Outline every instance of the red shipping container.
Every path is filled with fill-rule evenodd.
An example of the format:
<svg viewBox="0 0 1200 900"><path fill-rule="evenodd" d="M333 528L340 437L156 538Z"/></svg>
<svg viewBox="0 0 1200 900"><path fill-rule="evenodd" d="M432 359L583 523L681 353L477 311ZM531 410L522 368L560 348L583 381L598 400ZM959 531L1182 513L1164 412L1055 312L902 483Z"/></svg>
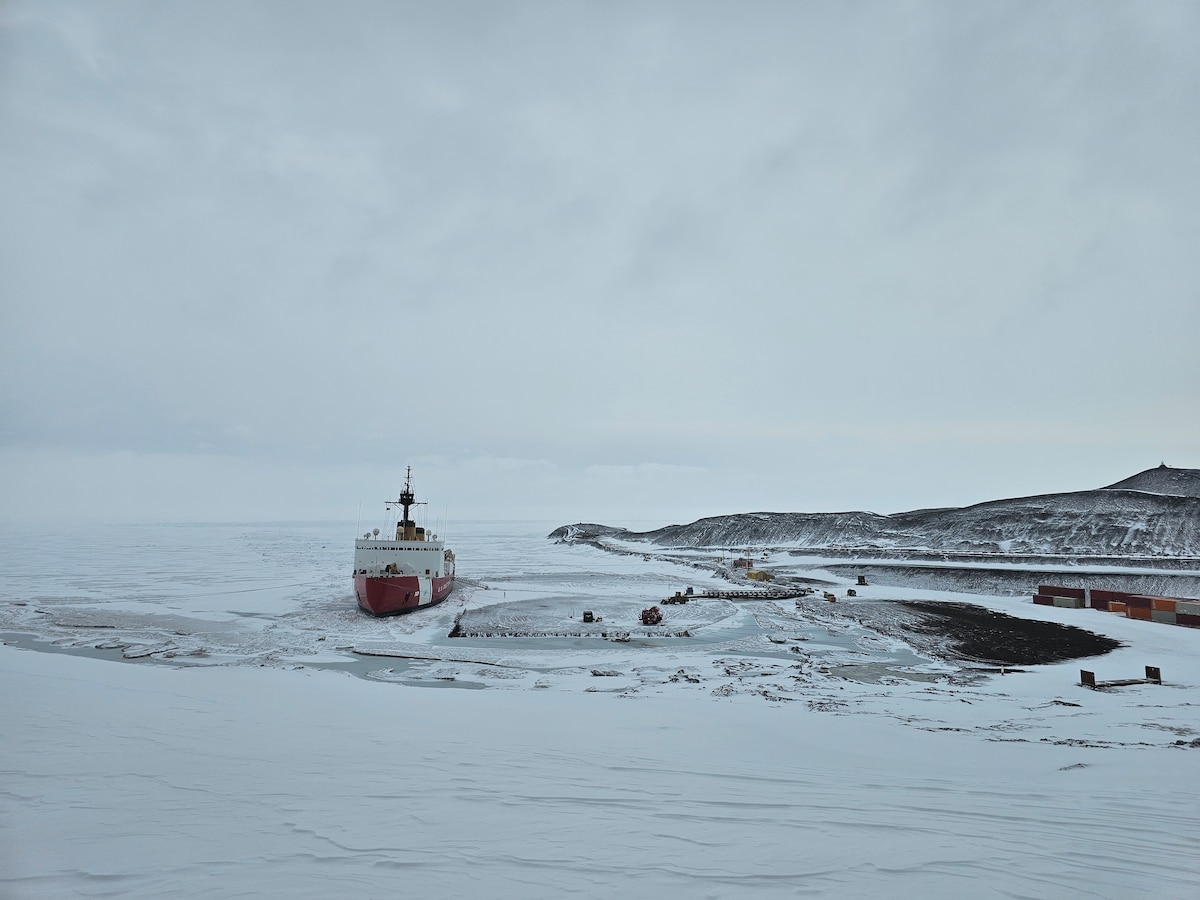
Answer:
<svg viewBox="0 0 1200 900"><path fill-rule="evenodd" d="M1154 597L1151 601L1151 606L1152 610L1168 612L1176 612L1176 600L1172 598Z"/></svg>
<svg viewBox="0 0 1200 900"><path fill-rule="evenodd" d="M1111 601L1108 608L1110 612L1118 614L1127 614L1127 607L1126 603L1119 601Z"/></svg>
<svg viewBox="0 0 1200 900"><path fill-rule="evenodd" d="M1077 599L1085 599L1085 590L1082 588L1040 585L1037 592L1042 595L1076 598Z"/></svg>
<svg viewBox="0 0 1200 900"><path fill-rule="evenodd" d="M1127 607L1132 608L1142 608L1148 610L1151 608L1152 597L1145 595L1131 595L1125 600Z"/></svg>
<svg viewBox="0 0 1200 900"><path fill-rule="evenodd" d="M1127 605L1127 617L1134 619L1149 621L1151 620L1151 610L1148 606L1142 607Z"/></svg>
<svg viewBox="0 0 1200 900"><path fill-rule="evenodd" d="M1125 592L1099 589L1092 589L1090 592L1090 598L1108 601L1119 601L1123 602L1131 595Z"/></svg>
<svg viewBox="0 0 1200 900"><path fill-rule="evenodd" d="M1176 624L1181 625L1200 628L1200 615L1181 613L1177 613L1176 618Z"/></svg>
<svg viewBox="0 0 1200 900"><path fill-rule="evenodd" d="M1033 596L1033 602L1038 605L1053 606L1053 602L1054 598L1051 596L1039 594Z"/></svg>
<svg viewBox="0 0 1200 900"><path fill-rule="evenodd" d="M1109 611L1110 602L1105 599L1098 599L1093 595L1089 602L1091 608L1103 611Z"/></svg>

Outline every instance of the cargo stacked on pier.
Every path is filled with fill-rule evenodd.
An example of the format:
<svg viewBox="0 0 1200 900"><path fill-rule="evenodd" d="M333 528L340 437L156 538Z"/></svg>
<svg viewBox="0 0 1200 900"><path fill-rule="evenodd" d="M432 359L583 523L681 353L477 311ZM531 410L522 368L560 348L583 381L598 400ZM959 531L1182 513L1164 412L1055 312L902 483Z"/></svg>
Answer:
<svg viewBox="0 0 1200 900"><path fill-rule="evenodd" d="M1039 585L1038 591L1033 598L1034 603L1040 605L1054 606L1064 608L1084 608L1086 604L1086 591L1082 588L1061 587L1057 586Z"/></svg>
<svg viewBox="0 0 1200 900"><path fill-rule="evenodd" d="M1091 589L1045 585L1040 585L1033 599L1034 604L1070 608L1082 608L1089 606L1094 609L1111 612L1135 619L1200 628L1200 599L1168 597L1099 589Z"/></svg>

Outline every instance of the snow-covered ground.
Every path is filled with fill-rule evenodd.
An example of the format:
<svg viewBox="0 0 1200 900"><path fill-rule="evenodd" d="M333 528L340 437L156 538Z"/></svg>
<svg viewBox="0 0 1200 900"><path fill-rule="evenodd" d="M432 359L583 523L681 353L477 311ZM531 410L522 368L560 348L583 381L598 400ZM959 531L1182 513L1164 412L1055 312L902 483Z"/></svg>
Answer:
<svg viewBox="0 0 1200 900"><path fill-rule="evenodd" d="M905 588L862 587L854 603L884 605L891 599L967 600L1013 615L1081 625L1126 645L1102 657L988 676L920 652L841 613L847 604L709 601L666 607L668 639L636 623L636 611L685 587L720 586L705 572L682 563L550 543L543 524L473 523L449 533L463 579L447 604L409 616L377 621L356 611L349 577L354 525L111 526L79 533L5 528L0 606L3 735L0 743L0 896L607 896L708 897L861 896L1194 897L1200 875L1200 632L1090 611L1034 607L1027 597L977 597ZM1138 676L1146 664L1160 666L1166 683L1093 693L1077 686L1081 666L1105 679ZM456 620L474 637L447 638ZM584 627L584 609L604 620Z"/></svg>

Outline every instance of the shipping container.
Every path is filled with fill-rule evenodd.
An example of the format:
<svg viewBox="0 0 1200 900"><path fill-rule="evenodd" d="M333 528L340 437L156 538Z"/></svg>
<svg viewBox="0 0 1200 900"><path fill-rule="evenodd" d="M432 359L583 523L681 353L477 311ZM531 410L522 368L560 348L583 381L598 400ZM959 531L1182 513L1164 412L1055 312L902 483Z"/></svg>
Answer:
<svg viewBox="0 0 1200 900"><path fill-rule="evenodd" d="M1079 588L1056 586L1040 585L1038 589L1039 594L1058 597L1070 597L1080 599L1086 599L1085 589Z"/></svg>
<svg viewBox="0 0 1200 900"><path fill-rule="evenodd" d="M1085 602L1082 598L1068 597L1053 597L1053 606L1061 608L1079 609L1084 607Z"/></svg>
<svg viewBox="0 0 1200 900"><path fill-rule="evenodd" d="M1110 601L1106 599L1099 599L1092 595L1089 602L1091 608L1103 611L1108 611Z"/></svg>
<svg viewBox="0 0 1200 900"><path fill-rule="evenodd" d="M1176 612L1191 615L1200 615L1200 601L1194 600L1187 600L1179 599L1176 604Z"/></svg>
<svg viewBox="0 0 1200 900"><path fill-rule="evenodd" d="M1151 609L1157 611L1176 613L1176 600L1172 598L1158 597L1153 597L1151 601Z"/></svg>
<svg viewBox="0 0 1200 900"><path fill-rule="evenodd" d="M1184 613L1177 613L1176 618L1176 624L1186 626L1200 628L1200 615Z"/></svg>
<svg viewBox="0 0 1200 900"><path fill-rule="evenodd" d="M1054 606L1054 598L1050 596L1038 594L1039 595L1034 595L1033 600L1034 604L1046 606Z"/></svg>
<svg viewBox="0 0 1200 900"><path fill-rule="evenodd" d="M1096 599L1108 601L1119 601L1123 602L1131 595L1126 592L1098 589L1091 589L1089 595L1092 599Z"/></svg>
<svg viewBox="0 0 1200 900"><path fill-rule="evenodd" d="M1151 609L1151 620L1155 622L1170 624L1177 624L1177 614L1172 611L1167 611Z"/></svg>
<svg viewBox="0 0 1200 900"><path fill-rule="evenodd" d="M1127 605L1121 601L1109 601L1109 612L1123 615L1127 613Z"/></svg>
<svg viewBox="0 0 1200 900"><path fill-rule="evenodd" d="M1127 607L1132 608L1142 608L1147 610L1151 609L1152 597L1144 595L1131 595L1125 600Z"/></svg>
<svg viewBox="0 0 1200 900"><path fill-rule="evenodd" d="M1151 618L1151 610L1148 605L1145 607L1140 607L1131 605L1127 605L1127 618L1149 621Z"/></svg>

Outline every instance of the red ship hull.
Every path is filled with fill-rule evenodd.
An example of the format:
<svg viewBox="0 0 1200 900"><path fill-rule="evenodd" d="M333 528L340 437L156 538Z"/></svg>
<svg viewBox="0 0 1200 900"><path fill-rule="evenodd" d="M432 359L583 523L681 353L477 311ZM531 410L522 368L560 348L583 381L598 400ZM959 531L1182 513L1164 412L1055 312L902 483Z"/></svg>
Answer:
<svg viewBox="0 0 1200 900"><path fill-rule="evenodd" d="M379 576L355 575L355 591L358 607L375 616L395 615L434 605L444 600L452 591L455 577L451 574L443 577L403 576Z"/></svg>

